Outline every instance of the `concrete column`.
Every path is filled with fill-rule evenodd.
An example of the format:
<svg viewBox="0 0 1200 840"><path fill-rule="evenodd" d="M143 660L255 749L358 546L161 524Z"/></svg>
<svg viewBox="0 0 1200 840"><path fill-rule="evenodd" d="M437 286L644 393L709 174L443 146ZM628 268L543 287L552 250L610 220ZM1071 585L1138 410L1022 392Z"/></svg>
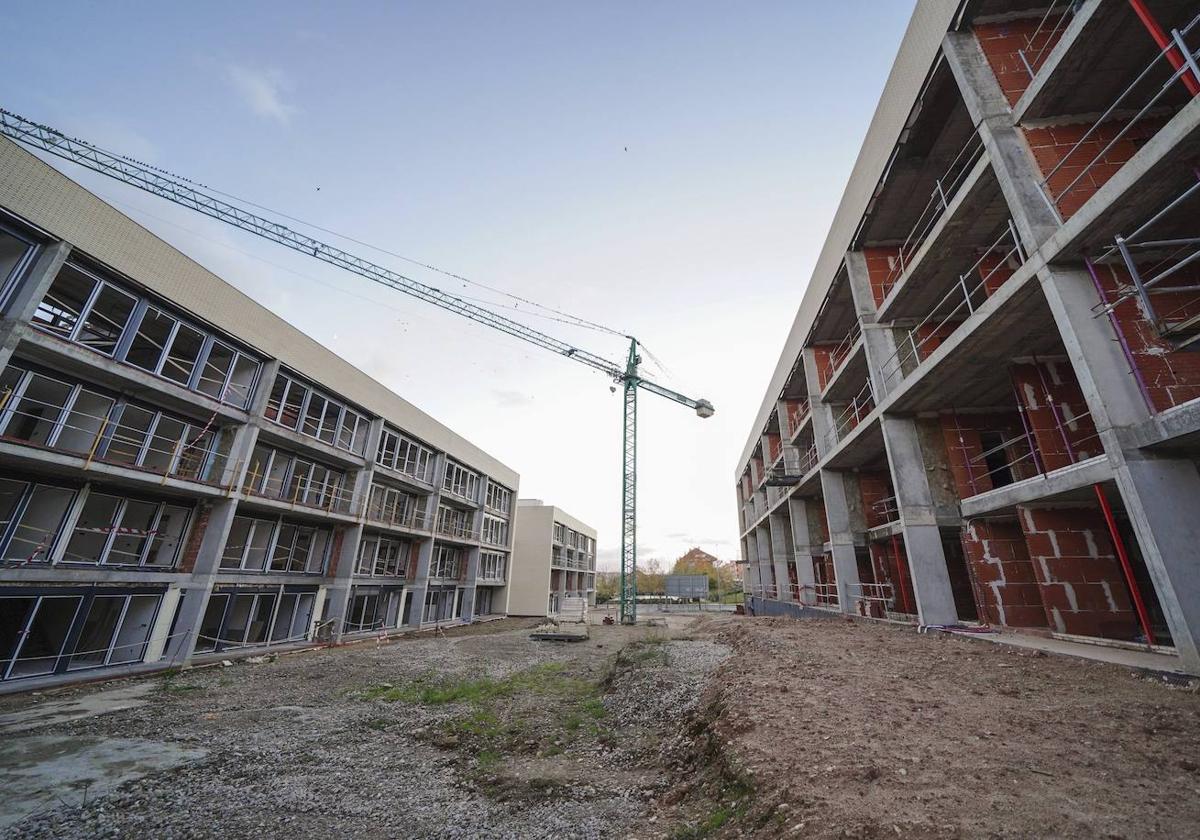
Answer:
<svg viewBox="0 0 1200 840"><path fill-rule="evenodd" d="M771 549L771 542L769 525L765 522L756 527L756 542L758 553L760 575L764 587L772 587L776 586L775 574ZM774 597L778 597L777 590Z"/></svg>
<svg viewBox="0 0 1200 840"><path fill-rule="evenodd" d="M919 618L922 624L957 624L958 617L931 491L915 422L910 418L885 416L881 420L890 469Z"/></svg>
<svg viewBox="0 0 1200 840"><path fill-rule="evenodd" d="M434 539L430 537L420 542L417 547L417 554L412 573L409 578L411 582L408 588L413 606L410 610L410 627L419 628L423 622L424 602L425 594L427 589L434 544ZM436 499L436 493L431 498Z"/></svg>
<svg viewBox="0 0 1200 840"><path fill-rule="evenodd" d="M857 483L852 473L823 469L820 474L830 538L830 546L836 579L839 605L842 613L855 614L854 601L860 594L858 568L855 541L855 518L861 518L861 510L852 504L857 496ZM857 530L862 531L861 525Z"/></svg>
<svg viewBox="0 0 1200 840"><path fill-rule="evenodd" d="M0 370L6 367L19 341L20 337L71 251L70 246L63 241L43 246L10 298L0 319Z"/></svg>
<svg viewBox="0 0 1200 840"><path fill-rule="evenodd" d="M936 515L936 511L917 428L913 418L886 415L881 418L881 426L904 539L919 617L923 624L957 623L958 618ZM866 357L874 388L883 388L882 367L895 350L889 331L876 325L865 257L861 252L849 252L845 258L851 289L863 323Z"/></svg>
<svg viewBox="0 0 1200 840"><path fill-rule="evenodd" d="M471 621L474 616L474 603L477 584L481 550L478 546L467 550L467 569L464 598L460 618L465 621Z"/></svg>
<svg viewBox="0 0 1200 840"><path fill-rule="evenodd" d="M786 503L780 510L769 515L768 520L773 567L777 588L777 597L783 601L793 600L790 584L789 566L794 562L794 551L791 547L791 536Z"/></svg>
<svg viewBox="0 0 1200 840"><path fill-rule="evenodd" d="M383 427L383 419L377 418L370 423L365 448L365 464L355 475L353 490L354 509L360 518L359 523L344 530L335 572L327 593L326 619L334 621L332 627L334 642L339 641L346 631L344 623L352 590L364 528L361 520L365 513L374 472L374 454L377 450Z"/></svg>
<svg viewBox="0 0 1200 840"><path fill-rule="evenodd" d="M1059 227L1058 215L1038 188L1041 177L1020 131L1014 126L1011 110L982 49L971 31L948 33L943 42L943 49L968 111L978 131L1026 251L1032 255Z"/></svg>
<svg viewBox="0 0 1200 840"><path fill-rule="evenodd" d="M818 384L819 380L816 358L812 348L803 348L802 353L809 400L814 443L819 457L823 458L832 450L835 443L833 439L833 413L831 408L822 401Z"/></svg>
<svg viewBox="0 0 1200 840"><path fill-rule="evenodd" d="M1200 576L1197 572L1197 548L1200 544L1200 475L1194 462L1183 458L1156 459L1145 457L1140 453L1130 453L1114 471L1117 484L1178 653L1190 673L1200 673Z"/></svg>
<svg viewBox="0 0 1200 840"><path fill-rule="evenodd" d="M792 496L788 501L790 525L792 530L793 551L798 581L801 587L811 587L817 582L811 557L823 554L823 544L819 533L813 534L810 527L808 504L806 500ZM801 603L814 603L814 589L801 590Z"/></svg>

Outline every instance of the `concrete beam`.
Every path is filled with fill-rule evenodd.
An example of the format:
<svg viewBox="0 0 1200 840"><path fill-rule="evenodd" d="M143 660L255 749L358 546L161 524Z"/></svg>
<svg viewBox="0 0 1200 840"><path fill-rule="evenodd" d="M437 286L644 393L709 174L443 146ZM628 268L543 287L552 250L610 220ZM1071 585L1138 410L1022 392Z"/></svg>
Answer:
<svg viewBox="0 0 1200 840"><path fill-rule="evenodd" d="M42 247L23 279L13 292L0 319L0 370L7 366L25 328L71 252L70 246L65 242L57 242Z"/></svg>

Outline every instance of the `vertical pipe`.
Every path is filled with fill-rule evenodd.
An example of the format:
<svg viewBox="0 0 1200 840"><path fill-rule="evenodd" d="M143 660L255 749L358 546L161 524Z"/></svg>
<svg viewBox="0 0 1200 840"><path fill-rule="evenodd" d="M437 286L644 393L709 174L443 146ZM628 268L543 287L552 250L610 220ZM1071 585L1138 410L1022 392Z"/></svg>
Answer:
<svg viewBox="0 0 1200 840"><path fill-rule="evenodd" d="M1033 363L1038 375L1049 407L1071 463L1076 463L1075 452L1068 435L1061 415L1050 392L1049 386L1045 376L1043 366L1037 361L1035 356Z"/></svg>
<svg viewBox="0 0 1200 840"><path fill-rule="evenodd" d="M904 579L907 566L907 561L902 562L899 547L897 534L892 534L891 541L897 572L897 584L900 591L903 606L906 614L913 614Z"/></svg>
<svg viewBox="0 0 1200 840"><path fill-rule="evenodd" d="M1129 589L1141 627L1149 645L1154 646L1156 642L1151 628L1147 611L1140 590L1133 573L1132 565L1117 527L1114 515L1101 485L1096 483L1094 490L1103 513Z"/></svg>
<svg viewBox="0 0 1200 840"><path fill-rule="evenodd" d="M1021 421L1024 434L1032 456L1035 467L1041 475L1045 474L1046 470L1034 437L1033 438L1031 427L1025 412L1025 408L1019 389L1015 380L1012 376L1012 370L1010 366L1010 382L1012 383L1017 403L1018 414Z"/></svg>
<svg viewBox="0 0 1200 840"><path fill-rule="evenodd" d="M1193 97L1200 95L1200 80L1194 79L1185 68L1185 59L1177 54L1177 48L1142 0L1129 0L1130 5L1161 51L1165 52L1168 60L1176 71L1184 71L1179 78Z"/></svg>
<svg viewBox="0 0 1200 840"><path fill-rule="evenodd" d="M1109 305L1109 301L1098 274L1095 264L1086 257L1084 261L1101 301L1105 308L1110 322L1143 398L1152 414L1156 412L1149 393L1148 387L1132 353L1130 346L1116 316L1114 308ZM1200 179L1200 170L1196 175Z"/></svg>
<svg viewBox="0 0 1200 840"><path fill-rule="evenodd" d="M968 478L968 482L973 495L977 495L979 491L974 476L970 458L968 456L962 429L956 410L953 414L956 430L960 445Z"/></svg>

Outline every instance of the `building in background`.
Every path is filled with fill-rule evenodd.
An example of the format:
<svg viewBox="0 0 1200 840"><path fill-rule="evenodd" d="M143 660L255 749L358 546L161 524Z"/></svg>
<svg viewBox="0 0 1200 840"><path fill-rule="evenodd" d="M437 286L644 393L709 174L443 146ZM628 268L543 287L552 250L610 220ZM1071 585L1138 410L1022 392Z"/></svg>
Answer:
<svg viewBox="0 0 1200 840"><path fill-rule="evenodd" d="M1049 4L1027 0L924 0L918 4L734 476L743 556L754 611L786 612L802 606L937 625L971 620L1033 633L1161 649L1193 673L1200 670L1200 592L1196 548L1200 543L1200 244L1200 17L1196 3L1173 0Z"/></svg>
<svg viewBox="0 0 1200 840"><path fill-rule="evenodd" d="M557 508L536 499L521 499L517 501L516 530L512 568L509 580L509 615L554 616L558 614L564 598L586 598L588 605L595 605L596 590L596 530Z"/></svg>
<svg viewBox="0 0 1200 840"><path fill-rule="evenodd" d="M235 651L465 621L506 612L517 474L177 251L79 185L7 140L0 140L0 595L0 691L172 665Z"/></svg>

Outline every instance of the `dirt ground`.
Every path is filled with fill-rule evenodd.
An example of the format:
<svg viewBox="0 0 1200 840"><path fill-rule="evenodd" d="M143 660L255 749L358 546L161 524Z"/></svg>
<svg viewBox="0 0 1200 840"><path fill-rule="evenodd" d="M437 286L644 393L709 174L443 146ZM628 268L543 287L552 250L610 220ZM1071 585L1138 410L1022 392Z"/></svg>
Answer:
<svg viewBox="0 0 1200 840"><path fill-rule="evenodd" d="M969 639L919 636L911 629L858 622L671 615L668 627L597 627L582 644L532 642L528 622L509 620L385 643L324 650L174 675L0 699L0 788L21 811L0 833L15 838L153 837L570 838L895 837L946 838L1195 836L1200 820L1200 697L1195 689L1113 666L1019 651ZM96 780L94 765L116 774L110 787Z"/></svg>
<svg viewBox="0 0 1200 840"><path fill-rule="evenodd" d="M894 837L951 838L1075 837L1080 838L1195 837L1200 833L1200 699L1197 684L1179 686L1117 666L1053 656L962 638L917 635L911 628L848 621L757 618L711 623L709 636L733 648L734 654L714 675L702 703L703 727L694 726L695 743L681 754L686 766L721 764L721 778L676 788L667 798L729 819L712 836ZM713 803L721 785L735 794Z"/></svg>

